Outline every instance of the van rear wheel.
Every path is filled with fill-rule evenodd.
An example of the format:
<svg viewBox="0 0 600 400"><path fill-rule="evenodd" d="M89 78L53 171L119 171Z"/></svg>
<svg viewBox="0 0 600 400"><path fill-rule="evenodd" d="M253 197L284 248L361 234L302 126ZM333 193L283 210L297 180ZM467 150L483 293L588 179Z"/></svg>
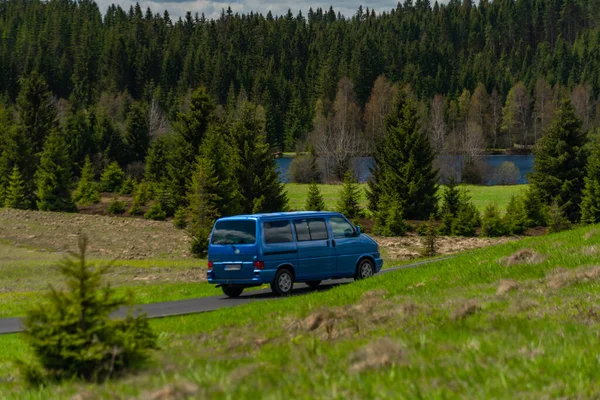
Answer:
<svg viewBox="0 0 600 400"><path fill-rule="evenodd" d="M317 289L320 285L322 281L321 280L318 280L314 281L309 281L305 283L312 289Z"/></svg>
<svg viewBox="0 0 600 400"><path fill-rule="evenodd" d="M358 263L355 275L355 280L361 280L366 279L371 277L375 274L375 270L373 262L369 259L363 259Z"/></svg>
<svg viewBox="0 0 600 400"><path fill-rule="evenodd" d="M225 286L222 286L223 293L227 296L231 298L235 298L240 296L244 289L243 287L234 287L227 285L223 285Z"/></svg>
<svg viewBox="0 0 600 400"><path fill-rule="evenodd" d="M286 296L290 295L293 289L294 277L290 270L286 269L280 269L277 273L274 280L271 284L271 288L274 294L281 296Z"/></svg>

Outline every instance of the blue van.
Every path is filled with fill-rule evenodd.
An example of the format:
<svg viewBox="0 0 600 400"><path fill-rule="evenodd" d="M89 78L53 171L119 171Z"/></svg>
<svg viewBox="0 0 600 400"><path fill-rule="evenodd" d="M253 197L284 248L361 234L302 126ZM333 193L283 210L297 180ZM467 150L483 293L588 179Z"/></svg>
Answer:
<svg viewBox="0 0 600 400"><path fill-rule="evenodd" d="M316 289L323 280L343 278L365 279L380 271L383 265L383 261L380 256L378 244L365 234L361 234L360 228L350 223L342 214L330 212L294 212L286 213L248 215L223 218L216 221L210 237L208 253L208 283L219 285L228 297L238 297L244 289L269 283L273 292L280 296L290 295L294 282L303 282Z"/></svg>

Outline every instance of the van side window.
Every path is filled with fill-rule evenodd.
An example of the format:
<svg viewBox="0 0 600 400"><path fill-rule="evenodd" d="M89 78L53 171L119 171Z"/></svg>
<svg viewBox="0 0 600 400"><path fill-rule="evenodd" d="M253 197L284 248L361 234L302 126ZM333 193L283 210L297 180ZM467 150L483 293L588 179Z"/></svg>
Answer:
<svg viewBox="0 0 600 400"><path fill-rule="evenodd" d="M345 219L341 217L330 217L329 220L333 233L334 239L340 239L352 237L356 237L357 236L355 228Z"/></svg>
<svg viewBox="0 0 600 400"><path fill-rule="evenodd" d="M270 244L286 243L293 242L293 238L291 225L289 221L271 221L267 222L264 222L263 226L264 228L264 233L265 243Z"/></svg>
<svg viewBox="0 0 600 400"><path fill-rule="evenodd" d="M294 221L294 225L296 230L297 241L303 241L328 240L328 235L327 228L324 219L305 219Z"/></svg>

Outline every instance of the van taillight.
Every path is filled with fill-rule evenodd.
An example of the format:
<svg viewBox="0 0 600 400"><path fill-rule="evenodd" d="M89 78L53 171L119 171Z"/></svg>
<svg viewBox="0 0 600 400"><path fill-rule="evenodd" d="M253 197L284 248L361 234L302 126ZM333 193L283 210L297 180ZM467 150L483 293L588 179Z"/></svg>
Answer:
<svg viewBox="0 0 600 400"><path fill-rule="evenodd" d="M209 271L213 269L213 263L212 261L208 261L208 269Z"/></svg>
<svg viewBox="0 0 600 400"><path fill-rule="evenodd" d="M263 270L264 268L264 261L254 261L254 268L258 270Z"/></svg>

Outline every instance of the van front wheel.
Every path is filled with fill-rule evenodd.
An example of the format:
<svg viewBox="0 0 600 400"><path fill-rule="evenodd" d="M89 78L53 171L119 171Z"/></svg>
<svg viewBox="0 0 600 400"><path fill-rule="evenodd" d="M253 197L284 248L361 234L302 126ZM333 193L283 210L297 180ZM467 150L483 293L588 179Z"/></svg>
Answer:
<svg viewBox="0 0 600 400"><path fill-rule="evenodd" d="M280 269L277 273L274 280L271 284L271 288L274 294L281 296L286 296L290 295L293 289L294 278L290 270L286 269Z"/></svg>
<svg viewBox="0 0 600 400"><path fill-rule="evenodd" d="M223 293L227 296L231 298L235 298L240 296L244 289L243 287L234 287L227 285L223 285L225 286L222 286Z"/></svg>
<svg viewBox="0 0 600 400"><path fill-rule="evenodd" d="M372 261L368 259L363 259L358 263L355 275L355 280L361 280L369 278L373 276L375 272L375 270L374 265Z"/></svg>

